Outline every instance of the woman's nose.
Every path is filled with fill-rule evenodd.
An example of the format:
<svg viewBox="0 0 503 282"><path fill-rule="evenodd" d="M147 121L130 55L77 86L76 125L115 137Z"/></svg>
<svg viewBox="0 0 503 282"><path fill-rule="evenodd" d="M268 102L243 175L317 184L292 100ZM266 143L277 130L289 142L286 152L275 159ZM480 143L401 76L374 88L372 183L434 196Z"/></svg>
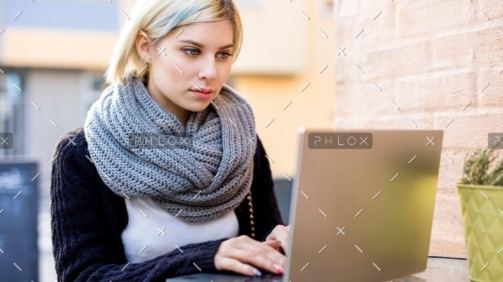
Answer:
<svg viewBox="0 0 503 282"><path fill-rule="evenodd" d="M202 79L211 80L216 79L217 76L216 63L214 58L212 58L205 60L205 61L202 65L199 73L200 79Z"/></svg>

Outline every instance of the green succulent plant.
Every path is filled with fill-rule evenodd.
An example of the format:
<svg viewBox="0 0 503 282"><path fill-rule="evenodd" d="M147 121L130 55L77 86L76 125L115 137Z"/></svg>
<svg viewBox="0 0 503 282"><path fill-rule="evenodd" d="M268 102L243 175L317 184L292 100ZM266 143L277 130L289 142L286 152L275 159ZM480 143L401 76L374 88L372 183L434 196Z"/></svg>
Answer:
<svg viewBox="0 0 503 282"><path fill-rule="evenodd" d="M476 185L480 185L503 186L503 159L499 158L494 149L479 149L474 152L466 156L463 169L464 176L462 179L462 184Z"/></svg>

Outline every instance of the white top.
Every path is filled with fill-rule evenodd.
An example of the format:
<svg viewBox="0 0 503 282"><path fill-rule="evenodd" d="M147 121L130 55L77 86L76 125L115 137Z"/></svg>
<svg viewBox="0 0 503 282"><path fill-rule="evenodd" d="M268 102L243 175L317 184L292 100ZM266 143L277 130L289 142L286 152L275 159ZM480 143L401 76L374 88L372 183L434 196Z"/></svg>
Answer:
<svg viewBox="0 0 503 282"><path fill-rule="evenodd" d="M121 236L124 246L126 257L129 263L138 263L152 259L156 257L167 253L179 247L183 250L183 246L190 243L196 243L219 239L227 237L237 237L239 229L237 217L234 210L221 217L207 222L185 222L180 219L173 216L161 209L152 199L145 197L131 197L129 200L125 199L129 219L128 224Z"/></svg>

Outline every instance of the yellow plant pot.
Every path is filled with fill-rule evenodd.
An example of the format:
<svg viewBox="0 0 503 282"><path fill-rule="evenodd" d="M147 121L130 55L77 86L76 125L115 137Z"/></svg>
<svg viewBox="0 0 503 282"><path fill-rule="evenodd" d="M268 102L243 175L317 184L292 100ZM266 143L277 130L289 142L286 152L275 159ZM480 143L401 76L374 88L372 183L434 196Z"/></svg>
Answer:
<svg viewBox="0 0 503 282"><path fill-rule="evenodd" d="M503 187L497 186L466 185L458 182L456 186L461 209L462 220L466 247L470 279L479 282L503 282Z"/></svg>

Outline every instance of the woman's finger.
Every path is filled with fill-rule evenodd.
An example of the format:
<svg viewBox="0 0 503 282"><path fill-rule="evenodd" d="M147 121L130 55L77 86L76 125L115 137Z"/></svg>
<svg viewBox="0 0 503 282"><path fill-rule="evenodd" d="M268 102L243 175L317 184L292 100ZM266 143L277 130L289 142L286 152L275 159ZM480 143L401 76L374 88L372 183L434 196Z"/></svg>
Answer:
<svg viewBox="0 0 503 282"><path fill-rule="evenodd" d="M288 250L289 234L286 228L283 228L277 232L276 239L280 241L280 246L284 252L286 254Z"/></svg>
<svg viewBox="0 0 503 282"><path fill-rule="evenodd" d="M244 263L249 264L256 267L267 271L272 273L281 274L284 272L284 259L277 261L271 259L271 254L275 253L282 256L279 252L271 248L267 253L259 252L255 250L251 250L247 249L245 250L241 249L236 251L234 255L237 259Z"/></svg>
<svg viewBox="0 0 503 282"><path fill-rule="evenodd" d="M261 272L256 268L248 264L243 263L238 260L232 258L224 257L220 260L221 269L224 270L232 271L243 275L250 276L261 276Z"/></svg>
<svg viewBox="0 0 503 282"><path fill-rule="evenodd" d="M277 240L268 240L261 243L269 246L277 250L278 250L280 246L281 248L281 241Z"/></svg>
<svg viewBox="0 0 503 282"><path fill-rule="evenodd" d="M286 255L288 252L288 246L289 240L291 233L291 224L289 224L289 225L285 227L286 233L286 238L283 242L282 240L282 247Z"/></svg>
<svg viewBox="0 0 503 282"><path fill-rule="evenodd" d="M245 243L244 248L255 250L266 256L271 260L275 262L282 267L284 267L286 260L285 256L280 251L281 244L278 240L274 240L262 242L257 241L250 238L250 240Z"/></svg>
<svg viewBox="0 0 503 282"><path fill-rule="evenodd" d="M286 256L287 253L288 255L288 242L289 240L287 239L283 241L281 241L281 247L283 250Z"/></svg>
<svg viewBox="0 0 503 282"><path fill-rule="evenodd" d="M280 253L284 255L286 255L286 252L284 246L286 246L288 245L282 242L284 241L276 240L268 240L270 241L265 241L262 243L268 245L272 247Z"/></svg>
<svg viewBox="0 0 503 282"><path fill-rule="evenodd" d="M237 248L233 248L228 251L226 256L234 259L238 260L243 263L249 264L272 273L276 273L280 274L283 273L283 269L285 264L286 259L284 255L283 255L272 247L268 245L263 244L260 242L255 241L255 244L244 244Z"/></svg>
<svg viewBox="0 0 503 282"><path fill-rule="evenodd" d="M290 224L289 226L277 225L269 235L268 237L267 235L267 240L279 240L281 243L281 247L285 254L286 254L288 250L288 246L290 229Z"/></svg>
<svg viewBox="0 0 503 282"><path fill-rule="evenodd" d="M271 232L266 238L266 240L274 240L278 239L276 237L279 229L285 226L281 225L278 225L276 226L275 226Z"/></svg>
<svg viewBox="0 0 503 282"><path fill-rule="evenodd" d="M257 241L247 236L239 236L235 246L243 249L250 250L254 250L261 253L268 254L270 258L278 263L282 266L284 265L285 257L284 255L276 251L280 246L280 242L274 241L265 241L268 243Z"/></svg>

